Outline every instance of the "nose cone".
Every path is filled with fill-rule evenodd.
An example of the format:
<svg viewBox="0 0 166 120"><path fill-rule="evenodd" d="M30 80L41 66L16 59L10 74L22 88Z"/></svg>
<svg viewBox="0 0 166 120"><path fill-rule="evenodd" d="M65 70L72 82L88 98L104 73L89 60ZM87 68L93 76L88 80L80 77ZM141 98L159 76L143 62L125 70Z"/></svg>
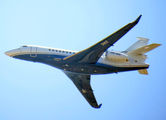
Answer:
<svg viewBox="0 0 166 120"><path fill-rule="evenodd" d="M8 56L12 57L18 53L19 51L20 53L19 49L14 49L12 50L7 51L4 53Z"/></svg>
<svg viewBox="0 0 166 120"><path fill-rule="evenodd" d="M8 56L12 56L13 51L12 53L12 51L7 51L4 53Z"/></svg>

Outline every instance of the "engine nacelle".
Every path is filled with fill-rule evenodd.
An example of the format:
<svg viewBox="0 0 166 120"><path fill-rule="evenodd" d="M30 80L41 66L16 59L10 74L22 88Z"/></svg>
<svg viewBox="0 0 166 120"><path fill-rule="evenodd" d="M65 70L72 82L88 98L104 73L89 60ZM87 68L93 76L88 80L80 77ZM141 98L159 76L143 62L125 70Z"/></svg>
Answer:
<svg viewBox="0 0 166 120"><path fill-rule="evenodd" d="M120 52L108 51L106 53L106 58L113 61L120 62L127 62L128 61L127 56L126 54Z"/></svg>

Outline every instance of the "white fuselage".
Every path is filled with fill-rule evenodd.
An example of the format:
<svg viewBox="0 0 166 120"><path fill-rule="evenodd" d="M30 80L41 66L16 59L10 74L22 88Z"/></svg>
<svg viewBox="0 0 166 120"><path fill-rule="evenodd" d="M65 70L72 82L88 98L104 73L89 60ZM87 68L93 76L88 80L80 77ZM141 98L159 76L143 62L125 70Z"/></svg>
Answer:
<svg viewBox="0 0 166 120"><path fill-rule="evenodd" d="M19 48L15 49L5 52L6 55L13 57L23 55L29 55L29 57L33 59L38 57L40 55L47 55L47 57L54 60L55 61L60 61L64 58L66 57L74 54L78 52L76 51L67 50L55 48L44 47L31 45L24 45ZM110 66L121 67L148 67L149 65L143 62L139 62L139 60L132 60L136 62L132 62L131 64L128 58L128 54L124 52L107 51L103 53L103 54L99 59L96 64L106 65ZM28 59L28 60L33 61L33 60ZM26 57L25 60L27 60ZM23 57L22 59L24 59Z"/></svg>

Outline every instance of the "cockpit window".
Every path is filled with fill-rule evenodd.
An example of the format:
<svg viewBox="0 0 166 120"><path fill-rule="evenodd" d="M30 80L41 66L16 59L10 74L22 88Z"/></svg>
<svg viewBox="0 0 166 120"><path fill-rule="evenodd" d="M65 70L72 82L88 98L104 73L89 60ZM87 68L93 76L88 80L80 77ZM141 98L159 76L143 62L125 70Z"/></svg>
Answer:
<svg viewBox="0 0 166 120"><path fill-rule="evenodd" d="M28 47L25 45L23 46L21 47Z"/></svg>

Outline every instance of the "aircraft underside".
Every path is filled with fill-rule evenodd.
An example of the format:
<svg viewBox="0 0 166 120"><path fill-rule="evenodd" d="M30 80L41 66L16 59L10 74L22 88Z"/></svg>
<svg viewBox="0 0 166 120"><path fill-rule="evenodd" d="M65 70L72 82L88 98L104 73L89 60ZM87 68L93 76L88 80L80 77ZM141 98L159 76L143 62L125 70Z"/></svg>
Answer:
<svg viewBox="0 0 166 120"><path fill-rule="evenodd" d="M78 52L69 50L58 49L56 48L44 47L32 45L26 45L22 46L19 48L15 49L5 52L5 54L11 57L19 59L24 60L46 64L59 69L63 71L72 81L91 106L95 108L100 108L102 104L98 104L93 93L92 87L91 87L90 83L91 75L96 74L103 74L123 72L128 71L137 70L141 74L148 74L147 69L149 66L149 64L146 64L145 61L147 57L146 53L161 45L161 44L154 43L149 45L147 45L149 39L139 37L137 42L135 43L127 49L121 52L116 51L108 51L108 48L112 46L138 23L141 17L141 14L136 20L126 25L112 34L88 48Z"/></svg>
<svg viewBox="0 0 166 120"><path fill-rule="evenodd" d="M61 70L75 73L88 74L101 74L116 73L120 72L129 71L143 69L147 69L148 67L149 66L143 67L121 67L107 66L103 66L95 64L79 64L75 63L71 64L70 62L70 64L64 63L66 64L62 63L44 63L54 67L61 69Z"/></svg>
<svg viewBox="0 0 166 120"><path fill-rule="evenodd" d="M56 61L52 58L54 57L50 55L42 55L38 54L34 57L30 57L30 55L28 54L24 54L26 55L21 55L15 56L13 57L19 59L23 58L25 60L42 63L52 66L61 70L75 73L88 74L104 74L115 73L127 71L137 70L141 69L145 69L149 67L148 65L144 66L140 66L126 67L119 67L112 65L107 65L98 63L94 64L81 63L77 63L73 62L74 63L63 61ZM63 56L60 57L63 59ZM48 57L49 56L51 57Z"/></svg>

